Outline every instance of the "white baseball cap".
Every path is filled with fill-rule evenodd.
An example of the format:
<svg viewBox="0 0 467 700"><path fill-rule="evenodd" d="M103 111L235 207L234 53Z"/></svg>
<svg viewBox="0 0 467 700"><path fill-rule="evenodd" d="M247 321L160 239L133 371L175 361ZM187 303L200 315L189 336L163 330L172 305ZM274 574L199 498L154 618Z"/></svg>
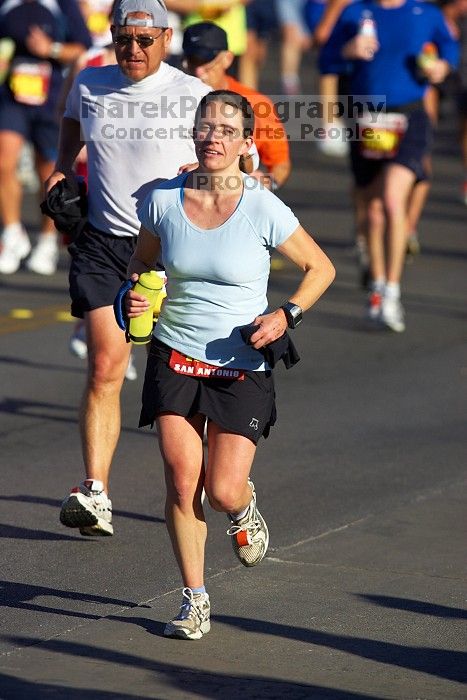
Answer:
<svg viewBox="0 0 467 700"><path fill-rule="evenodd" d="M115 6L113 17L114 24L118 26L128 26L157 27L164 28L168 27L168 18L167 9L163 0L118 0ZM127 16L133 13L144 13L150 15L152 18L139 19Z"/></svg>

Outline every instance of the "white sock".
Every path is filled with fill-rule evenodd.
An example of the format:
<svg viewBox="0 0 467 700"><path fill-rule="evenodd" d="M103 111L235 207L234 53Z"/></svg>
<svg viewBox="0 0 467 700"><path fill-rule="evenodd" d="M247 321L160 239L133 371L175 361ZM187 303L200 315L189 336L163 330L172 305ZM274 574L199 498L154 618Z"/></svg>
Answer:
<svg viewBox="0 0 467 700"><path fill-rule="evenodd" d="M198 587L192 587L191 590L193 594L206 593L206 589L204 583L202 586Z"/></svg>
<svg viewBox="0 0 467 700"><path fill-rule="evenodd" d="M385 296L390 299L394 299L395 300L400 298L400 287L399 283L392 282L388 282L385 287Z"/></svg>
<svg viewBox="0 0 467 700"><path fill-rule="evenodd" d="M46 240L56 242L57 240L57 232L55 231L41 231L38 236L38 241L41 240L41 241Z"/></svg>
<svg viewBox="0 0 467 700"><path fill-rule="evenodd" d="M20 235L23 231L23 227L21 223L22 222L15 222L8 225L3 228L3 234L13 234L20 233Z"/></svg>
<svg viewBox="0 0 467 700"><path fill-rule="evenodd" d="M300 79L298 73L292 73L288 74L282 74L282 80L284 87L295 89L300 86Z"/></svg>
<svg viewBox="0 0 467 700"><path fill-rule="evenodd" d="M250 503L246 508L239 512L234 514L235 513L229 513L230 517L236 522L242 519L248 513Z"/></svg>
<svg viewBox="0 0 467 700"><path fill-rule="evenodd" d="M382 294L384 292L386 283L385 278L377 278L371 282L371 290L378 293Z"/></svg>

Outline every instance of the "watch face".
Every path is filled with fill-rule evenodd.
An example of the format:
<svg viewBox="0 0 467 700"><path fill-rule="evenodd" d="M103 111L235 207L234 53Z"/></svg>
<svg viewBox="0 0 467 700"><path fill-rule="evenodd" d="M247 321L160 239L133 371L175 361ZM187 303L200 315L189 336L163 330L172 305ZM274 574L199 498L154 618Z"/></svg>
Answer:
<svg viewBox="0 0 467 700"><path fill-rule="evenodd" d="M293 329L299 325L302 320L302 309L297 305L288 302L281 307L284 311L287 319L288 327Z"/></svg>
<svg viewBox="0 0 467 700"><path fill-rule="evenodd" d="M295 328L302 320L302 311L300 307L296 306L295 305L291 311L291 315L293 316L294 323L293 327Z"/></svg>

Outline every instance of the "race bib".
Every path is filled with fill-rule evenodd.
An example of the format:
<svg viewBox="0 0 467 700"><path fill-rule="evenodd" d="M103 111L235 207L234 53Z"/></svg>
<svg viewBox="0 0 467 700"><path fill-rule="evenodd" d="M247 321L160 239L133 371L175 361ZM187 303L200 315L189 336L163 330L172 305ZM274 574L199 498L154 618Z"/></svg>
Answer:
<svg viewBox="0 0 467 700"><path fill-rule="evenodd" d="M236 381L240 381L244 380L245 376L243 371L237 369L218 367L186 356L172 349L169 361L169 367L175 372L182 375L206 379L219 379Z"/></svg>
<svg viewBox="0 0 467 700"><path fill-rule="evenodd" d="M375 160L384 159L391 159L398 153L402 137L406 131L408 122L407 118L404 114L394 113L383 113L376 116L376 120L374 115L363 117L359 120L360 131L362 135L362 139L360 142L360 153L362 157Z"/></svg>
<svg viewBox="0 0 467 700"><path fill-rule="evenodd" d="M32 106L42 106L47 100L49 92L52 67L49 62L31 63L22 60L14 61L10 72L9 85L15 100L20 103Z"/></svg>

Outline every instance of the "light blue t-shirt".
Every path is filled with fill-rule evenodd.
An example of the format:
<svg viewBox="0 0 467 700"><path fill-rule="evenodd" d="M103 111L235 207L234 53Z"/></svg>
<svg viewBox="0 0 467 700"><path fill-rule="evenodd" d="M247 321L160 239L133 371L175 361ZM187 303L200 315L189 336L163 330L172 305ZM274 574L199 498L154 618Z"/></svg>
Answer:
<svg viewBox="0 0 467 700"><path fill-rule="evenodd" d="M271 192L265 189L253 178L244 176L244 191L236 210L224 224L214 229L201 229L189 220L183 209L183 188L188 175L184 174L162 184L148 196L137 212L143 226L161 240L162 260L167 276L167 296L154 332L158 339L172 348L193 358L218 366L261 371L267 368L260 353L242 340L239 328L253 322L255 317L268 310L267 293L271 249L280 245L298 228L299 222L291 210Z"/></svg>

